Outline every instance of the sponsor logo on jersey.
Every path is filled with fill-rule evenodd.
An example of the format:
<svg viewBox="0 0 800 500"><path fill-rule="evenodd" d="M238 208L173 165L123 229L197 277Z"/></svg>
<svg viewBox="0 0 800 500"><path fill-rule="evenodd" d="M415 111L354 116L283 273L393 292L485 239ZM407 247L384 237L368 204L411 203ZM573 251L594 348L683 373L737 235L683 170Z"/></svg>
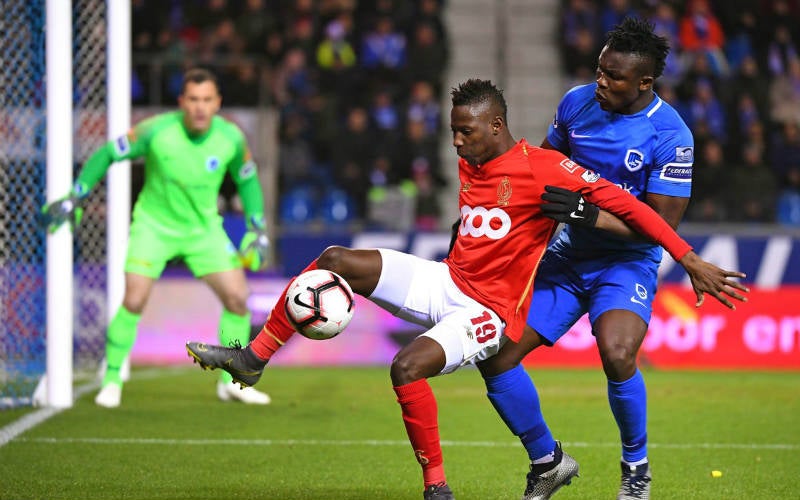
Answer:
<svg viewBox="0 0 800 500"><path fill-rule="evenodd" d="M629 193L633 193L634 186L629 184L625 182L616 184L619 188Z"/></svg>
<svg viewBox="0 0 800 500"><path fill-rule="evenodd" d="M509 179L506 175L502 180L498 186L497 191L497 200L499 205L503 206L507 206L510 199L512 195L512 187Z"/></svg>
<svg viewBox="0 0 800 500"><path fill-rule="evenodd" d="M238 175L240 180L244 180L249 178L256 174L256 165L254 161L250 160L243 164L239 171Z"/></svg>
<svg viewBox="0 0 800 500"><path fill-rule="evenodd" d="M638 171L643 167L644 163L644 154L637 150L633 149L629 149L626 154L625 159L625 165L628 170L632 172Z"/></svg>
<svg viewBox="0 0 800 500"><path fill-rule="evenodd" d="M565 159L560 162L561 166L570 173L574 173L578 166L576 163L571 160L567 159Z"/></svg>
<svg viewBox="0 0 800 500"><path fill-rule="evenodd" d="M496 207L488 210L483 207L470 207L466 205L461 207L461 217L462 223L459 228L460 235L464 236L469 235L477 238L485 236L493 240L497 240L506 236L511 231L511 219L507 212L500 208Z"/></svg>
<svg viewBox="0 0 800 500"><path fill-rule="evenodd" d="M693 162L693 147L676 147L676 162L684 162L689 163Z"/></svg>
<svg viewBox="0 0 800 500"><path fill-rule="evenodd" d="M581 174L581 178L588 183L593 183L597 181L601 177L600 174L590 170L586 170Z"/></svg>
<svg viewBox="0 0 800 500"><path fill-rule="evenodd" d="M128 135L126 134L115 139L114 144L114 149L115 153L119 156L123 156L129 153L131 149L130 142Z"/></svg>
<svg viewBox="0 0 800 500"><path fill-rule="evenodd" d="M220 162L218 158L214 156L212 156L206 159L206 168L209 172L213 172L217 170L220 166Z"/></svg>
<svg viewBox="0 0 800 500"><path fill-rule="evenodd" d="M692 178L692 164L666 164L660 175L661 179L674 181L677 182L691 182Z"/></svg>

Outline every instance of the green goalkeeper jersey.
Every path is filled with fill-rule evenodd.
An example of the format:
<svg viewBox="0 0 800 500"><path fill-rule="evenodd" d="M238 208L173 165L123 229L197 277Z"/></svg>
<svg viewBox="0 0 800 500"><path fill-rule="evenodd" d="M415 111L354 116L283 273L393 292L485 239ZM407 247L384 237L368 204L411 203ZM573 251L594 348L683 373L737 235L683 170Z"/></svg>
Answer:
<svg viewBox="0 0 800 500"><path fill-rule="evenodd" d="M139 123L124 136L109 142L88 159L78 178L75 187L76 194L85 195L105 173L112 162L127 159L144 158L145 168L144 184L135 204L133 214L135 220L157 225L169 233L179 235L204 232L211 226L219 226L221 222L217 203L218 195L226 173L230 173L240 193L249 224L263 219L263 198L257 177L256 166L252 159L243 133L235 124L219 116L215 116L208 131L200 136L190 135L184 125L182 110L155 115Z"/></svg>

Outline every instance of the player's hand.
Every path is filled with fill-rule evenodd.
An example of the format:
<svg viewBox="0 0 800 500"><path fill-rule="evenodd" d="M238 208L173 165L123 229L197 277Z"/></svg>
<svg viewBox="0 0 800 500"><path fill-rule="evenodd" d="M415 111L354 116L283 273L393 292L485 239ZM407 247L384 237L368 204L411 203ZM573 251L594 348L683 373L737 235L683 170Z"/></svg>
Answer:
<svg viewBox="0 0 800 500"><path fill-rule="evenodd" d="M448 256L452 251L455 244L461 223L461 219L459 218L452 224L451 229L451 238L449 243Z"/></svg>
<svg viewBox="0 0 800 500"><path fill-rule="evenodd" d="M63 223L69 222L72 230L80 223L83 213L83 209L80 205L80 200L75 194L69 195L44 205L40 210L42 223L50 233L54 233Z"/></svg>
<svg viewBox="0 0 800 500"><path fill-rule="evenodd" d="M250 271L260 271L266 269L269 263L269 250L270 242L266 231L262 229L251 229L246 232L240 243L240 258L243 265Z"/></svg>
<svg viewBox="0 0 800 500"><path fill-rule="evenodd" d="M545 185L545 192L541 198L548 203L542 204L541 208L544 215L559 222L589 228L595 227L600 210L597 206L586 201L583 197L580 192L575 192L555 186Z"/></svg>
<svg viewBox="0 0 800 500"><path fill-rule="evenodd" d="M749 292L749 288L729 278L746 278L745 274L741 272L724 270L702 259L691 250L679 262L687 271L697 298L696 307L700 307L704 303L705 293L709 294L730 309L735 310L735 306L728 297L747 303L747 298L736 291Z"/></svg>

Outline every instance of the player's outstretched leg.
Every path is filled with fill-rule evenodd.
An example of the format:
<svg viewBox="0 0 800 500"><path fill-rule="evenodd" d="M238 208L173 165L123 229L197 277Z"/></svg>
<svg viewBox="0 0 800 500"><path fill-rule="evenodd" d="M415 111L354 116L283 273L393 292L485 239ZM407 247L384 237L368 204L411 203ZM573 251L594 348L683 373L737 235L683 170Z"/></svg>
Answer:
<svg viewBox="0 0 800 500"><path fill-rule="evenodd" d="M621 464L622 473L621 474L621 485L617 496L617 500L649 500L650 494L651 473L648 462L635 466L629 465L623 461Z"/></svg>
<svg viewBox="0 0 800 500"><path fill-rule="evenodd" d="M527 485L523 496L523 500L547 500L562 487L571 483L572 478L578 476L579 468L578 464L575 459L568 454L562 451L561 442L556 442L554 465L548 462L548 470L543 472L537 464L531 464L530 471L527 475Z"/></svg>
<svg viewBox="0 0 800 500"><path fill-rule="evenodd" d="M243 348L239 346L227 347L212 345L199 342L186 342L186 348L188 353L204 370L220 368L229 373L235 383L239 383L241 387L249 387L257 383L267 362L260 359L247 347Z"/></svg>
<svg viewBox="0 0 800 500"><path fill-rule="evenodd" d="M446 483L441 483L428 486L424 491L423 496L423 500L456 500L452 491Z"/></svg>

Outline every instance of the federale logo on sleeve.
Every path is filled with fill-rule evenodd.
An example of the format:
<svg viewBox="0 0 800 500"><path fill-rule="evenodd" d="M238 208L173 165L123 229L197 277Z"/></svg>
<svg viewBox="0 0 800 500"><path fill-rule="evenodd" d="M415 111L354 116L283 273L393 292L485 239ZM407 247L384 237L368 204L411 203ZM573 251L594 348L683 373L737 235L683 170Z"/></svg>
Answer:
<svg viewBox="0 0 800 500"><path fill-rule="evenodd" d="M243 164L239 171L239 178L242 180L246 179L254 175L256 171L256 164L252 159Z"/></svg>
<svg viewBox="0 0 800 500"><path fill-rule="evenodd" d="M127 134L121 136L114 140L114 147L115 153L119 156L123 156L129 153L131 149L130 142L128 135Z"/></svg>

